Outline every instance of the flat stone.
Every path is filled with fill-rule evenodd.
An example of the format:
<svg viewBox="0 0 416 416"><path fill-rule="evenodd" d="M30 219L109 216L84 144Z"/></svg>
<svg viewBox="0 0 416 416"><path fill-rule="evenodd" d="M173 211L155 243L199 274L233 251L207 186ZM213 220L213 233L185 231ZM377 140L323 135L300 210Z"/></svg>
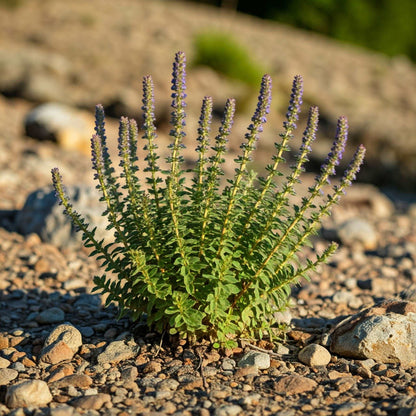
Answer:
<svg viewBox="0 0 416 416"><path fill-rule="evenodd" d="M74 408L71 406L64 404L63 404L49 410L49 415L52 416L73 416L74 414Z"/></svg>
<svg viewBox="0 0 416 416"><path fill-rule="evenodd" d="M10 361L2 357L0 357L0 369L2 369L6 368L10 365Z"/></svg>
<svg viewBox="0 0 416 416"><path fill-rule="evenodd" d="M63 341L58 341L43 349L39 357L39 361L49 364L57 364L63 361L70 360L74 357L74 353L70 347Z"/></svg>
<svg viewBox="0 0 416 416"><path fill-rule="evenodd" d="M358 242L362 244L366 250L376 249L378 242L378 236L375 229L371 223L364 219L360 218L351 218L340 225L337 230L338 237L341 242L346 245L352 245Z"/></svg>
<svg viewBox="0 0 416 416"><path fill-rule="evenodd" d="M238 405L223 405L215 410L214 415L215 416L236 416L242 413L243 411L242 407Z"/></svg>
<svg viewBox="0 0 416 416"><path fill-rule="evenodd" d="M331 359L331 355L328 350L324 347L318 344L310 344L301 350L298 355L299 360L306 365L314 367L319 366L325 366L329 363Z"/></svg>
<svg viewBox="0 0 416 416"><path fill-rule="evenodd" d="M50 387L59 388L63 388L71 386L78 388L85 389L89 387L93 382L92 378L87 375L83 374L73 374L65 377L50 384L52 386Z"/></svg>
<svg viewBox="0 0 416 416"><path fill-rule="evenodd" d="M274 388L276 392L283 393L289 395L302 393L312 391L318 386L317 382L313 380L306 377L295 374L292 375L284 376L276 383Z"/></svg>
<svg viewBox="0 0 416 416"><path fill-rule="evenodd" d="M106 403L111 401L111 395L104 393L95 394L78 398L76 398L71 401L71 405L77 408L92 410L99 410Z"/></svg>
<svg viewBox="0 0 416 416"><path fill-rule="evenodd" d="M64 321L65 317L65 315L61 308L53 307L43 311L36 317L36 321L41 324L47 324L58 323Z"/></svg>
<svg viewBox="0 0 416 416"><path fill-rule="evenodd" d="M12 380L16 379L18 375L18 371L15 370L10 368L3 368L1 369L0 370L0 386L4 385L8 385Z"/></svg>
<svg viewBox="0 0 416 416"><path fill-rule="evenodd" d="M52 396L49 390L47 383L41 380L27 380L8 387L5 400L7 406L12 409L22 407L40 407L45 406L52 401Z"/></svg>
<svg viewBox="0 0 416 416"><path fill-rule="evenodd" d="M266 353L257 351L250 351L244 355L240 360L238 364L242 368L248 366L256 365L259 369L266 369L270 368L270 355Z"/></svg>
<svg viewBox="0 0 416 416"><path fill-rule="evenodd" d="M335 416L347 416L353 413L358 412L366 408L365 403L357 401L354 402L351 402L345 403L339 406L335 411Z"/></svg>
<svg viewBox="0 0 416 416"><path fill-rule="evenodd" d="M123 341L112 341L106 348L97 358L98 364L115 364L132 358L136 356L139 351L139 347L133 342L127 344Z"/></svg>
<svg viewBox="0 0 416 416"><path fill-rule="evenodd" d="M362 359L372 359L379 362L390 363L400 363L403 367L416 366L416 303L403 301L392 300L383 302L350 317L342 322L332 330L330 337L330 350L338 355Z"/></svg>

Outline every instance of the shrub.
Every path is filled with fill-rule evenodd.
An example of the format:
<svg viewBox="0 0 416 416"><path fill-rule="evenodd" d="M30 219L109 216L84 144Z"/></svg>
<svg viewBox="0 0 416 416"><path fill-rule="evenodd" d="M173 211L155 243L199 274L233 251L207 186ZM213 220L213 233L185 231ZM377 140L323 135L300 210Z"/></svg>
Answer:
<svg viewBox="0 0 416 416"><path fill-rule="evenodd" d="M264 72L260 65L255 63L245 48L228 34L216 32L205 32L197 35L194 42L195 54L193 65L203 65L208 66L220 73L232 79L238 80L250 86L257 86Z"/></svg>
<svg viewBox="0 0 416 416"><path fill-rule="evenodd" d="M318 109L312 106L297 158L282 186L277 188L275 179L281 175L279 168L296 126L302 100L302 79L299 75L294 78L289 107L280 142L275 144L276 152L267 168L267 177L259 177L247 167L269 110L271 101L271 77L263 76L257 106L241 147L241 153L235 160L235 175L224 189L220 190L227 139L231 131L235 104L232 98L226 102L222 124L213 144L209 139L212 105L212 98L204 97L199 122L196 152L197 159L192 182L186 182L182 155L185 121L185 54L177 52L173 66L171 136L169 169L163 172L158 165L152 79L147 75L143 81L144 141L147 181L141 184L137 176L137 140L139 135L136 121L121 117L118 144L121 174L116 175L107 149L103 106L96 106L96 133L92 138L92 162L110 228L114 230L114 242L107 244L95 238L95 232L73 208L64 190L61 176L57 167L51 171L57 195L74 224L82 231L85 246L93 249L92 254L101 260L105 269L118 275L116 281L104 276L95 277L95 289L108 294L107 303L116 302L120 308L120 317L130 311L133 321L145 315L149 326L191 339L207 337L213 342L226 346L235 345L236 336L262 337L267 332L273 335L273 312L286 308L291 286L326 260L336 249L336 243L331 243L323 253L303 264L298 263L296 256L354 178L363 160L365 149L360 145L338 185L334 186L320 205L316 205L341 159L347 138L347 119L340 117L333 146L308 194L295 206L289 206L288 197L294 194L317 131ZM211 145L214 153L208 156Z"/></svg>

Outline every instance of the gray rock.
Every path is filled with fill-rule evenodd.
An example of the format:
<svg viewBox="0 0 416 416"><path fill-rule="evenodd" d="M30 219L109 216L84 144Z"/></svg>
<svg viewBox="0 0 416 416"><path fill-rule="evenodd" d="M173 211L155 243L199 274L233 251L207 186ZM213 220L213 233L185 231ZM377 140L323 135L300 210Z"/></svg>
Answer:
<svg viewBox="0 0 416 416"><path fill-rule="evenodd" d="M97 358L98 364L104 365L105 364L115 364L122 361L132 358L139 352L140 348L132 341L126 344L124 341L112 341L106 348Z"/></svg>
<svg viewBox="0 0 416 416"><path fill-rule="evenodd" d="M257 351L250 351L244 355L240 360L239 363L239 367L245 367L252 366L254 365L258 367L258 369L268 369L270 366L270 355L266 353Z"/></svg>
<svg viewBox="0 0 416 416"><path fill-rule="evenodd" d="M47 383L41 380L27 380L8 387L5 400L6 404L9 408L30 407L41 407L46 405L52 401L52 396L49 390Z"/></svg>
<svg viewBox="0 0 416 416"><path fill-rule="evenodd" d="M416 366L416 303L403 301L392 300L383 302L350 317L343 321L330 332L330 351L343 356L364 359L370 358L376 361L387 363L399 363L405 367Z"/></svg>
<svg viewBox="0 0 416 416"><path fill-rule="evenodd" d="M63 211L57 200L53 187L49 186L37 190L29 195L22 209L16 214L15 225L17 231L24 235L35 233L39 235L43 241L50 243L59 247L74 246L80 246L82 234L77 231ZM102 216L103 207L99 201L100 196L97 190L91 187L75 185L66 188L68 195L75 210L81 214L89 223L97 226L96 237L99 240L103 238L111 240L113 234L105 229L109 222Z"/></svg>
<svg viewBox="0 0 416 416"><path fill-rule="evenodd" d="M36 317L36 321L41 324L45 324L58 323L64 321L65 317L65 313L61 309L56 307L52 307L43 311Z"/></svg>

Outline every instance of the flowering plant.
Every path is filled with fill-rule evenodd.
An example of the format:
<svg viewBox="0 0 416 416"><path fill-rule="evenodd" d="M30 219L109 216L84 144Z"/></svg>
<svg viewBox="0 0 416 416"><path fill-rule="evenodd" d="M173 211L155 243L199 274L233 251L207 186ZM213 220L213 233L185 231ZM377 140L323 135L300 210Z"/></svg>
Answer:
<svg viewBox="0 0 416 416"><path fill-rule="evenodd" d="M102 263L106 270L116 273L116 281L104 275L95 277L95 289L107 294L107 304L113 301L119 305L121 315L129 312L134 320L145 315L149 326L191 339L208 336L211 341L226 346L234 345L237 336L261 337L268 332L272 335L273 312L286 308L291 286L328 259L338 246L332 242L322 254L304 264L299 263L296 256L355 177L363 161L365 149L360 145L338 185L332 187L323 204L315 205L322 196L344 153L348 127L346 117L339 118L334 144L313 184L299 205L291 206L287 197L294 195L317 132L318 122L318 107L311 108L296 162L279 188L274 180L283 174L278 170L296 126L302 101L303 81L299 75L294 78L289 107L280 142L275 144L276 152L267 168L267 177L259 177L247 167L270 109L272 81L269 75L263 76L257 106L241 147L241 153L235 160L235 176L224 189L220 190L227 139L231 131L235 107L233 98L226 102L222 123L213 144L209 139L213 103L209 96L203 99L198 131L194 177L191 183L186 182L182 155L185 121L185 54L177 52L173 66L171 135L170 154L167 160L170 169L163 171L158 164L152 78L146 75L143 81L144 143L147 179L146 184L141 183L136 174L138 170L137 161L138 130L136 121L121 117L118 144L121 174L116 175L107 149L103 106L96 106L96 133L92 138L92 162L110 228L114 230L114 242L107 244L95 238L95 232L73 208L65 192L58 168L52 169L52 176L57 195L74 224L82 231L84 243Z"/></svg>

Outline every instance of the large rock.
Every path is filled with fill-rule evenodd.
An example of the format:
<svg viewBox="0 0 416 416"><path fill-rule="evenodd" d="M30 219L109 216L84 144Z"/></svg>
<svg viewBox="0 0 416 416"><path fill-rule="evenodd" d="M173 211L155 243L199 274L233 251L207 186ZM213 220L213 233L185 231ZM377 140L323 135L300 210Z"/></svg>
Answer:
<svg viewBox="0 0 416 416"><path fill-rule="evenodd" d="M336 326L330 334L329 343L331 352L344 356L360 359L373 359L378 362L389 363L400 363L403 367L416 366L416 302L389 300L378 304L346 319Z"/></svg>
<svg viewBox="0 0 416 416"><path fill-rule="evenodd" d="M52 401L52 396L49 390L47 383L41 380L27 380L8 387L5 400L6 404L9 408L30 407L40 407L45 406Z"/></svg>
<svg viewBox="0 0 416 416"><path fill-rule="evenodd" d="M24 235L35 233L39 235L43 241L47 242L60 247L71 246L80 246L82 234L77 231L67 216L63 214L62 206L60 206L56 197L53 187L49 186L37 190L29 195L23 207L16 216L15 223L16 230ZM97 239L109 239L111 242L112 233L106 230L108 223L105 217L102 216L103 206L99 201L100 196L97 190L91 187L80 185L66 187L67 193L75 210L79 212L89 223L97 227L96 235Z"/></svg>
<svg viewBox="0 0 416 416"><path fill-rule="evenodd" d="M94 131L94 119L90 114L62 104L56 103L47 103L36 107L27 114L24 122L26 135L39 140L48 140L56 142L62 147L69 150L78 150L89 156L90 152L90 140L91 136Z"/></svg>

